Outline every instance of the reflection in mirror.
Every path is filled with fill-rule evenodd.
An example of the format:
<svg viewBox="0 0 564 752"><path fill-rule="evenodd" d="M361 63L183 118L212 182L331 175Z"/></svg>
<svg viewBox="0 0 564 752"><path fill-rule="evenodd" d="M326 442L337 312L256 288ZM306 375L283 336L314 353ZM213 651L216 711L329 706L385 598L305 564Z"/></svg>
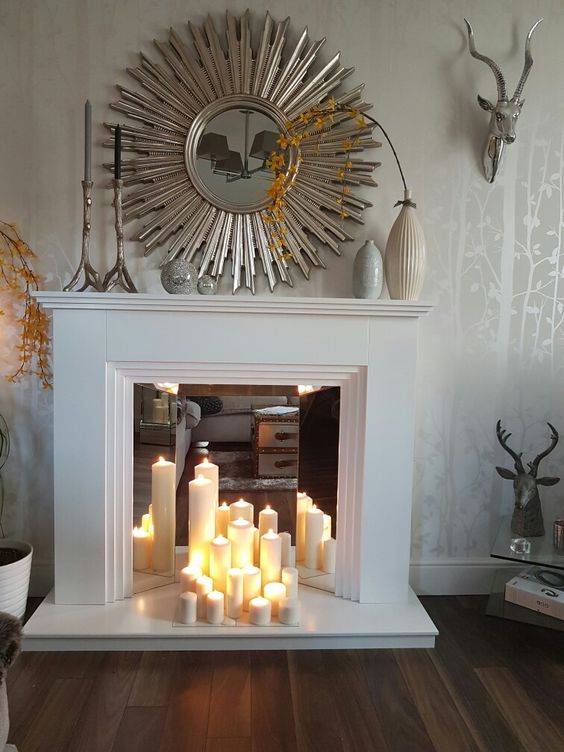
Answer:
<svg viewBox="0 0 564 752"><path fill-rule="evenodd" d="M272 119L260 112L247 108L235 108L223 112L211 119L200 139L197 147L196 168L199 176L208 189L220 200L243 207L253 205L264 200L274 177L273 172L267 167L266 162L272 152L276 150L279 133L278 127Z"/></svg>

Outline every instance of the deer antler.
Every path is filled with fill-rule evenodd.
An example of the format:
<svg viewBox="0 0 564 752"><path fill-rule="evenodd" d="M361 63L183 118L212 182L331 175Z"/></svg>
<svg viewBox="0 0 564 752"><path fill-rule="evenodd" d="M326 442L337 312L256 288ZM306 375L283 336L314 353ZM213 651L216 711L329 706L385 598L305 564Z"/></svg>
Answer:
<svg viewBox="0 0 564 752"><path fill-rule="evenodd" d="M525 52L525 58L524 67L520 78L512 98L512 101L519 101L525 84L533 64L533 60L530 49L532 36L534 32L543 20L542 18L539 18L529 31L526 39Z"/></svg>
<svg viewBox="0 0 564 752"><path fill-rule="evenodd" d="M496 432L498 440L501 445L510 455L514 461L515 470L519 473L525 473L525 469L522 462L522 453L518 453L513 450L507 445L507 441L512 434L501 427L501 419L497 421L496 428Z"/></svg>
<svg viewBox="0 0 564 752"><path fill-rule="evenodd" d="M498 100L507 100L507 93L505 80L500 68L492 59L477 52L475 45L473 30L468 20L464 18L467 28L470 54L475 58L482 61L488 65L494 74L496 82L498 94Z"/></svg>
<svg viewBox="0 0 564 752"><path fill-rule="evenodd" d="M532 462L528 463L531 475L534 477L536 477L541 460L553 451L557 444L559 439L559 435L557 431L551 423L547 423L551 431L551 441L549 447L545 450L536 456L536 457Z"/></svg>

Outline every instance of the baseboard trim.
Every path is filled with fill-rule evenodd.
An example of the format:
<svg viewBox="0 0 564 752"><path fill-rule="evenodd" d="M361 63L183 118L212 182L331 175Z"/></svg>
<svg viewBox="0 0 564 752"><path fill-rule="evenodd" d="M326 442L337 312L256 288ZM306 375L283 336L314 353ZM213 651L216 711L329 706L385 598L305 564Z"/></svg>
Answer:
<svg viewBox="0 0 564 752"><path fill-rule="evenodd" d="M518 565L489 557L471 559L455 558L436 560L412 560L410 567L410 585L418 595L456 595L489 594L495 572L502 568L507 569L509 577L513 570L520 571L525 565Z"/></svg>

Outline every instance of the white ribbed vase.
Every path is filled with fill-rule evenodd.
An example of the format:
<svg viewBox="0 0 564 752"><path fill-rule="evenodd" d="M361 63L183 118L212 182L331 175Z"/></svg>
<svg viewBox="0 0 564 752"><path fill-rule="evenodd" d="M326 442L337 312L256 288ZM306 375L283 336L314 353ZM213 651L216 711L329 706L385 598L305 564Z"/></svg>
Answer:
<svg viewBox="0 0 564 752"><path fill-rule="evenodd" d="M33 549L29 543L22 541L10 539L0 539L0 548L8 548L15 549L21 552L22 558L15 562L0 566L0 611L8 613L17 618L22 618L25 612L28 593Z"/></svg>
<svg viewBox="0 0 564 752"><path fill-rule="evenodd" d="M404 204L390 231L386 247L384 262L386 279L389 293L392 299L407 300L418 300L424 281L426 266L426 255L425 240L422 228L417 216L415 208ZM411 190L405 190L404 200L411 200Z"/></svg>

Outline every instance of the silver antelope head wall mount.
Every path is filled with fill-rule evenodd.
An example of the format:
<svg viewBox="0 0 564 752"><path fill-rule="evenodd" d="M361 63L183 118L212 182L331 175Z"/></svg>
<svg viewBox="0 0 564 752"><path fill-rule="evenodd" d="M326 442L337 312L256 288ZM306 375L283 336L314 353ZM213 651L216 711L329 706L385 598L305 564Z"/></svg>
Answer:
<svg viewBox="0 0 564 752"><path fill-rule="evenodd" d="M508 97L505 79L499 66L490 58L477 52L475 45L473 30L469 22L465 19L468 33L469 47L470 54L475 58L487 64L493 72L497 87L497 100L495 104L478 95L477 99L480 107L491 114L488 135L483 155L484 174L489 183L493 183L500 165L505 144L510 144L514 142L516 137L515 130L516 123L524 103L522 96L524 87L533 64L532 56L530 51L532 35L543 19L541 18L532 26L527 35L525 47L525 59L522 73L514 93L512 97Z"/></svg>

